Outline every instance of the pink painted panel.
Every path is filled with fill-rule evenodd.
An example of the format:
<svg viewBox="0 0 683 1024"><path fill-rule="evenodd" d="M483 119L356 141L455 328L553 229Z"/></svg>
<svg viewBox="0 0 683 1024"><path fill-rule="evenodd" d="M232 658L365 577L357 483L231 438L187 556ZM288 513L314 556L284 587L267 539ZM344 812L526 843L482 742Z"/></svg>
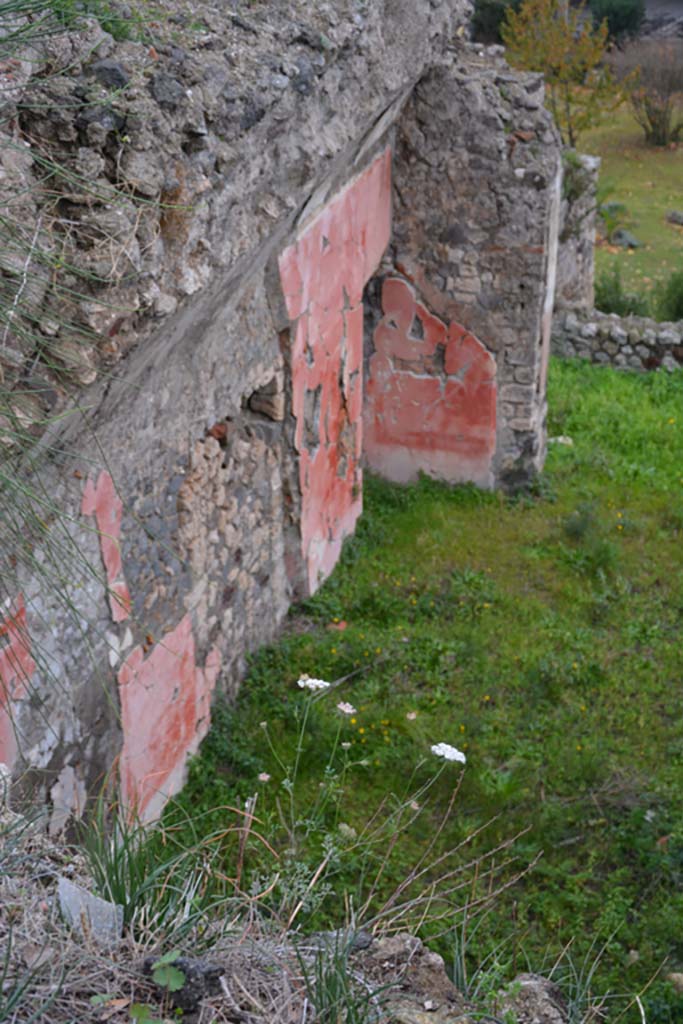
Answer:
<svg viewBox="0 0 683 1024"><path fill-rule="evenodd" d="M102 470L95 485L89 478L83 493L81 510L82 514L95 516L108 587L109 601L112 618L115 623L123 621L129 617L131 608L131 599L123 574L120 546L121 523L123 506L114 486L111 474Z"/></svg>
<svg viewBox="0 0 683 1024"><path fill-rule="evenodd" d="M448 326L417 301L414 288L401 278L386 278L382 293L383 318L374 332L374 352L370 360L364 412L364 451L369 466L389 479L405 482L423 472L452 482L472 481L484 486L492 484L492 464L496 439L496 368L494 358L472 334L453 321Z"/></svg>
<svg viewBox="0 0 683 1024"><path fill-rule="evenodd" d="M17 757L18 749L12 711L12 703L27 696L30 680L37 667L31 655L25 605L23 597L20 593L10 609L0 621L0 761L12 767Z"/></svg>
<svg viewBox="0 0 683 1024"><path fill-rule="evenodd" d="M360 456L362 447L363 288L378 266L389 239L391 216L391 154L388 148L364 172L333 199L280 258L280 278L289 316L295 323L291 353L293 413L296 421L295 443L299 456L299 479L302 493L301 540L310 593L315 591L336 564L344 538L352 532L362 508Z"/></svg>
<svg viewBox="0 0 683 1024"><path fill-rule="evenodd" d="M195 752L209 728L211 697L220 667L220 653L214 648L209 652L203 669L196 665L194 638L189 614L155 646L146 659L140 645L133 650L119 671L118 680L124 742L120 757L121 800L144 820L150 820L158 814L166 800L181 788L187 756Z"/></svg>

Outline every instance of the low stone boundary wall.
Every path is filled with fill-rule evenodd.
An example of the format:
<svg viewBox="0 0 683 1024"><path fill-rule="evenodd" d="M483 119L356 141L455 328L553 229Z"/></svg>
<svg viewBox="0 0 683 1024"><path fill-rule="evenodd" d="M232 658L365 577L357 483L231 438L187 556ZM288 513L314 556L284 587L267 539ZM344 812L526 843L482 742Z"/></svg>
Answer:
<svg viewBox="0 0 683 1024"><path fill-rule="evenodd" d="M658 323L652 319L634 316L622 317L593 310L588 313L572 311L555 313L552 331L552 351L558 356L583 358L593 362L636 371L647 371L661 368L671 372L683 366L683 321Z"/></svg>

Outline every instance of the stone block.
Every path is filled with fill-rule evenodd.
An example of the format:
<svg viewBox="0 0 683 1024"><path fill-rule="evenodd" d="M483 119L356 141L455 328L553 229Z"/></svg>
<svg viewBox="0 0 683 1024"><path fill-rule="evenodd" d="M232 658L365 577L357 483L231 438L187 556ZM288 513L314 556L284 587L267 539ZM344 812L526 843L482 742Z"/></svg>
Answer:
<svg viewBox="0 0 683 1024"><path fill-rule="evenodd" d="M502 401L511 402L528 402L533 396L533 387L528 385L518 384L504 384L500 390L500 397Z"/></svg>
<svg viewBox="0 0 683 1024"><path fill-rule="evenodd" d="M91 893L62 876L59 876L57 890L60 909L65 922L85 940L92 939L96 944L104 949L111 950L116 948L121 940L123 928L123 907L109 902Z"/></svg>
<svg viewBox="0 0 683 1024"><path fill-rule="evenodd" d="M669 329L662 330L657 333L657 340L660 344L668 346L680 343L681 337L679 333L672 328L667 328Z"/></svg>

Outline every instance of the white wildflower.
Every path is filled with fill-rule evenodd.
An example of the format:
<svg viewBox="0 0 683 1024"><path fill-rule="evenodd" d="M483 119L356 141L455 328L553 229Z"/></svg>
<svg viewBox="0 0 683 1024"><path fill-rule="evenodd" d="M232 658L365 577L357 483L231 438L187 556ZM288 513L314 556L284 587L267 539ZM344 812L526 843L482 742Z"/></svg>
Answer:
<svg viewBox="0 0 683 1024"><path fill-rule="evenodd" d="M466 763L466 756L463 752L452 746L442 742L431 746L431 752L435 755L443 758L448 761L455 762Z"/></svg>
<svg viewBox="0 0 683 1024"><path fill-rule="evenodd" d="M350 703L346 702L339 702L336 706L338 710L342 712L345 715L351 715L356 714L356 710Z"/></svg>
<svg viewBox="0 0 683 1024"><path fill-rule="evenodd" d="M356 829L346 823L342 822L338 826L338 831L344 838L349 840L353 840L357 838L357 834Z"/></svg>
<svg viewBox="0 0 683 1024"><path fill-rule="evenodd" d="M341 743L341 748L345 750L349 750L351 747L351 743L347 741Z"/></svg>
<svg viewBox="0 0 683 1024"><path fill-rule="evenodd" d="M324 680L310 677L307 675L302 675L297 682L298 687L302 689L307 689L312 692L319 691L323 691L329 688L331 684Z"/></svg>
<svg viewBox="0 0 683 1024"><path fill-rule="evenodd" d="M417 712L415 711L409 711L406 715L406 719L410 721L412 721L416 720L417 716Z"/></svg>
<svg viewBox="0 0 683 1024"><path fill-rule="evenodd" d="M261 772L258 776L258 781L263 783L267 783L271 778L270 774L266 772Z"/></svg>

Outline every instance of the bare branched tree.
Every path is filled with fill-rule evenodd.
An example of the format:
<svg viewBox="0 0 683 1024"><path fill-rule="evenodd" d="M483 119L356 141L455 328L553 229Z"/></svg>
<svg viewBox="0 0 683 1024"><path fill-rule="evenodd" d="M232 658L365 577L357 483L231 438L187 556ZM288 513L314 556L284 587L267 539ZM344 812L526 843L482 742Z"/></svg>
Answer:
<svg viewBox="0 0 683 1024"><path fill-rule="evenodd" d="M651 38L633 43L622 51L615 51L612 58L615 73L619 80L626 82L626 87L635 118L644 131L646 141L653 146L665 146L677 141L683 132L683 40L675 39L660 40Z"/></svg>

